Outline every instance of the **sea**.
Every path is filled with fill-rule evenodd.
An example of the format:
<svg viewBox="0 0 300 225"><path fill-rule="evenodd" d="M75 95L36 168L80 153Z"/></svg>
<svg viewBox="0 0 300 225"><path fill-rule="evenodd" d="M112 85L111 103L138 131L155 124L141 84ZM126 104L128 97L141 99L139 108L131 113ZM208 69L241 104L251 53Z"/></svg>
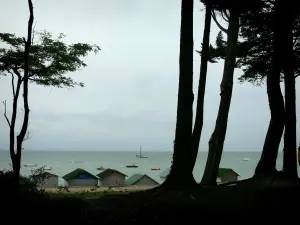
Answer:
<svg viewBox="0 0 300 225"><path fill-rule="evenodd" d="M142 174L147 174L161 184L163 181L159 175L165 169L171 167L172 156L173 152L142 152L149 158L137 158L136 156L137 152L123 152L111 151L107 152L103 151L89 151L78 151L74 152L68 151L23 151L22 158L22 165L27 164L36 164L36 167L26 167L22 166L21 170L21 174L26 176L30 175L33 170L43 166L52 167L51 173L58 175L60 177L59 182L60 184L64 184L62 176L78 168L81 168L95 175L99 173L97 168L101 167L115 169L129 176L137 173ZM221 161L220 167L231 168L240 175L239 179L243 179L251 177L260 158L261 152L224 152ZM207 157L207 152L199 152L194 170L194 176L196 181L200 181L204 170ZM11 162L9 154L9 151L0 151L0 169L11 169ZM278 155L277 168L281 170L283 154L279 153ZM126 168L126 165L131 165L134 164L138 166L138 168ZM151 170L151 168L159 168L162 170ZM298 174L300 174L300 170L298 166Z"/></svg>

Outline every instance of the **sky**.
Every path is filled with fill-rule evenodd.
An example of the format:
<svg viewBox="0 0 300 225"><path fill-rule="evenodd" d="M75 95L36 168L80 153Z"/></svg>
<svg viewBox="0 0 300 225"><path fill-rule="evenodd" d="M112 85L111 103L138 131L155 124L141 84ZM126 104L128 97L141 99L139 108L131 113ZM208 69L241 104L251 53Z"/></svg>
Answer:
<svg viewBox="0 0 300 225"><path fill-rule="evenodd" d="M30 120L29 129L30 137L24 144L25 150L102 151L119 151L138 150L141 145L145 151L171 151L175 132L179 68L179 55L180 14L181 0L128 0L124 1L114 0L88 0L40 1L34 0L35 30L46 30L55 35L64 33L68 44L82 42L100 45L101 51L97 54L90 54L84 59L88 66L76 72L67 75L86 84L85 88L64 89L48 88L31 84L29 88ZM261 151L270 117L267 98L266 86L256 87L250 84L239 84L237 78L243 73L239 70L236 71L226 139L224 147L224 151ZM220 99L219 93L224 61L217 64L210 64L208 68L203 131L199 151L207 151L209 138L214 128ZM26 0L1 0L0 21L7 21L0 24L0 31L14 34L26 37L29 12ZM203 4L195 0L194 17L194 50L200 49L204 22ZM12 95L10 79L5 77L0 79L1 101L7 100L8 113L11 113ZM0 149L9 149L8 126L4 117L0 118ZM197 96L200 61L200 55L194 52L194 92ZM211 33L211 42L215 43L215 37L219 30L213 22ZM20 102L18 113L22 114L22 102ZM4 111L4 106L0 104L0 116ZM22 117L18 119L17 131L20 126ZM297 87L299 96L300 85L298 78ZM300 130L300 122L296 127ZM299 112L296 118L300 120ZM298 98L298 112L300 103ZM298 131L298 142L300 136Z"/></svg>

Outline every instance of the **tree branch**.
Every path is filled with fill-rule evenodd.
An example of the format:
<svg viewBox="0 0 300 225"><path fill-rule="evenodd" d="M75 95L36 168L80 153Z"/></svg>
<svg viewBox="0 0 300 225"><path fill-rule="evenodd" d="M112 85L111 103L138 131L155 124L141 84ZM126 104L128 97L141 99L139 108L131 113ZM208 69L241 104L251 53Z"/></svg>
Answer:
<svg viewBox="0 0 300 225"><path fill-rule="evenodd" d="M7 106L6 101L7 100L3 101L4 107L4 116L10 128L11 128L11 124L7 116Z"/></svg>
<svg viewBox="0 0 300 225"><path fill-rule="evenodd" d="M13 68L13 72L20 78L21 78L21 74L20 73L17 69L18 68Z"/></svg>
<svg viewBox="0 0 300 225"><path fill-rule="evenodd" d="M11 118L10 135L10 154L14 165L15 162L16 156L16 155L14 151L15 147L15 126L17 114L18 103L18 99L22 82L21 77L18 77L15 94L15 98L13 100L13 105Z"/></svg>
<svg viewBox="0 0 300 225"><path fill-rule="evenodd" d="M24 142L29 139L30 139L30 131L28 131L25 136L23 142Z"/></svg>
<svg viewBox="0 0 300 225"><path fill-rule="evenodd" d="M229 20L230 15L228 14L227 10L224 10L223 12L226 17L226 20L224 21L228 22Z"/></svg>
<svg viewBox="0 0 300 225"><path fill-rule="evenodd" d="M11 81L12 88L13 94L14 99L15 97L15 93L16 95L15 90L14 77L13 72L12 74L9 70L9 72L11 75L12 76Z"/></svg>
<svg viewBox="0 0 300 225"><path fill-rule="evenodd" d="M36 82L42 81L42 79L38 79L29 77L28 80Z"/></svg>
<svg viewBox="0 0 300 225"><path fill-rule="evenodd" d="M225 17L224 13L221 14L223 20L226 20L224 21L229 22L229 21L226 17L225 19L226 15Z"/></svg>
<svg viewBox="0 0 300 225"><path fill-rule="evenodd" d="M227 34L228 34L228 30L223 27L218 21L216 17L215 11L213 9L212 12L212 17L216 24L219 28L220 30Z"/></svg>

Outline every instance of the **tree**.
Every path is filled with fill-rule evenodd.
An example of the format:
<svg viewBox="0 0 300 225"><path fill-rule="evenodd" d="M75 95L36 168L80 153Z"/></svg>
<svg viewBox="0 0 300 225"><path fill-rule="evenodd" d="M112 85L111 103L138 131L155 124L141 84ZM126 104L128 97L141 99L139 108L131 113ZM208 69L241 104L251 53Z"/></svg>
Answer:
<svg viewBox="0 0 300 225"><path fill-rule="evenodd" d="M281 64L281 56L284 52L282 47L283 36L286 34L281 34L282 29L283 25L280 20L280 16L278 12L278 5L274 7L276 8L274 18L272 21L272 24L274 28L274 35L273 50L271 62L271 66L270 70L267 75L267 91L271 116L268 129L265 140L261 157L255 170L255 176L273 176L276 172L276 164L277 154L284 128L284 102L280 87L280 74L282 69Z"/></svg>
<svg viewBox="0 0 300 225"><path fill-rule="evenodd" d="M212 6L213 5L208 2L205 6L205 17L203 37L202 44L202 49L201 51L197 51L201 56L200 71L198 89L198 96L197 100L196 113L194 127L192 135L192 139L193 163L193 167L194 167L197 157L198 150L202 131L203 126L204 108L204 102L206 82L207 72L207 67L208 63L210 60L209 56L210 56L209 52L210 48L209 39L210 41L210 32L212 12Z"/></svg>
<svg viewBox="0 0 300 225"><path fill-rule="evenodd" d="M9 47L4 48L0 48L0 71L2 75L10 75L13 95L13 105L11 118L8 118L5 101L4 116L9 126L10 132L10 154L16 179L18 182L21 163L22 145L27 132L29 115L28 90L28 83L30 82L38 85L59 87L60 88L66 87L83 86L83 83L77 83L70 77L63 75L69 72L73 72L81 68L87 66L81 58L85 56L92 51L96 53L101 49L96 45L92 45L84 43L79 43L68 45L63 42L65 36L61 33L57 38L53 38L51 34L46 31L36 32L32 32L33 16L33 6L31 0L28 1L30 12L30 16L28 24L28 34L27 39L8 33L0 33L0 40ZM18 107L18 101L21 90L23 86L23 92L24 114L22 127L16 138L15 129Z"/></svg>
<svg viewBox="0 0 300 225"><path fill-rule="evenodd" d="M283 50L287 60L283 60L283 65L285 90L285 123L284 144L283 171L286 176L291 179L298 179L297 170L297 159L296 150L297 146L296 129L296 103L295 74L295 64L293 36L293 28L296 11L298 7L293 1L287 0L285 3L279 2L280 16L281 23L285 24L280 32L284 33L283 37L284 41L283 40L284 45Z"/></svg>
<svg viewBox="0 0 300 225"><path fill-rule="evenodd" d="M13 111L12 119L11 119L10 123L6 115L6 108L5 109L5 113L4 115L7 121L10 128L10 154L12 161L15 181L16 183L16 189L18 186L20 175L20 165L21 157L22 143L26 134L28 126L29 115L28 94L29 67L29 56L31 48L32 42L32 28L34 19L33 8L32 0L28 0L29 11L30 13L28 25L27 41L25 38L19 39L19 43L22 40L23 50L25 51L21 52L17 48L17 52L23 59L23 70L24 74L22 78L18 77L18 79L16 90L12 79L13 87L13 94L14 100L13 105L13 109L17 109L17 102L22 82L23 82L23 94L24 110L25 110L24 114L23 123L19 134L17 137L17 143L16 154L14 151L14 147L13 148L13 153L11 149L13 145L14 146L15 138L14 130L15 126L16 116L16 110ZM18 76L20 75L18 68L15 66L14 70L17 75ZM0 52L4 54L5 50L1 48ZM6 107L6 102L4 106Z"/></svg>
<svg viewBox="0 0 300 225"><path fill-rule="evenodd" d="M206 166L203 177L201 183L207 185L216 184L217 174L221 158L223 147L224 142L226 134L227 124L229 112L232 93L234 67L236 55L236 47L239 28L239 12L233 9L230 12L228 29L227 33L228 47L227 49L221 85L221 90L220 94L221 98L217 118L216 125L214 130L209 141L209 151Z"/></svg>
<svg viewBox="0 0 300 225"><path fill-rule="evenodd" d="M239 19L242 14L249 11L255 11L261 8L261 1L257 0L250 3L247 1L238 1L229 0L225 1L211 0L206 0L212 4L213 4L213 8L221 13L222 16L228 20L228 29L226 29L219 24L213 11L212 15L215 22L227 35L227 46L222 80L220 88L220 96L221 96L217 118L215 128L209 141L209 151L204 174L201 183L204 185L215 185L219 166L221 159L226 132L229 112L231 101L233 82L233 78L236 61L237 51L237 45L239 29Z"/></svg>
<svg viewBox="0 0 300 225"><path fill-rule="evenodd" d="M166 186L176 184L177 186L179 180L182 185L191 185L196 184L193 175L193 166L191 162L193 159L192 150L192 132L193 110L193 101L194 97L193 92L193 0L182 0L181 11L181 21L180 44L179 67L179 86L178 95L177 118L175 135L173 159L171 170L169 175L163 184Z"/></svg>
<svg viewBox="0 0 300 225"><path fill-rule="evenodd" d="M274 29L272 23L272 19L274 15L274 0L266 2L260 11L242 14L240 18L240 29L238 46L237 51L237 59L236 68L242 68L243 74L238 78L241 83L249 82L255 85L261 85L265 82L267 75L270 70L274 39ZM295 61L295 78L300 76L300 17L294 18L293 35ZM211 49L211 57L215 59L224 59L227 46L227 44L222 35L223 31L221 29L216 39L216 47ZM281 73L281 81L283 81L284 77L283 73Z"/></svg>
<svg viewBox="0 0 300 225"><path fill-rule="evenodd" d="M261 10L255 13L246 13L241 16L241 30L240 34L241 40L238 44L238 58L236 66L243 69L243 75L239 78L240 82L250 82L256 85L261 85L269 74L269 79L267 78L268 93L273 90L268 83L274 78L272 74L276 73L274 67L282 64L282 67L275 69L280 71L276 82L281 82L284 78L286 87L285 90L285 124L284 153L284 164L283 171L290 177L297 177L296 162L296 136L295 99L294 86L295 79L291 80L287 79L287 76L297 78L300 74L300 45L299 41L300 33L300 22L299 17L295 17L295 11L290 9L298 8L294 5L292 8L290 2L280 3L279 8L277 3L277 8L281 11L275 11L275 1L268 1ZM278 83L275 90L277 97L269 97L271 114L273 114L273 119L270 124L271 128L277 127L277 132L268 130L268 133L261 159L255 174L274 174L279 145L283 131L283 116L284 118L282 94ZM221 35L217 36L216 47L212 52L215 57L224 58L224 50L227 44L223 39ZM275 40L280 38L276 46L276 50L281 52L280 56L285 55L285 60L276 59L276 63L272 57L275 50ZM273 21L275 16L282 26L278 28L278 25ZM276 31L284 35L275 38ZM286 45L282 43L289 43L290 47ZM278 123L274 122L276 117ZM290 165L288 170L286 165ZM274 29L280 29L280 32ZM274 116L274 110L277 112ZM290 32L292 36L289 36Z"/></svg>

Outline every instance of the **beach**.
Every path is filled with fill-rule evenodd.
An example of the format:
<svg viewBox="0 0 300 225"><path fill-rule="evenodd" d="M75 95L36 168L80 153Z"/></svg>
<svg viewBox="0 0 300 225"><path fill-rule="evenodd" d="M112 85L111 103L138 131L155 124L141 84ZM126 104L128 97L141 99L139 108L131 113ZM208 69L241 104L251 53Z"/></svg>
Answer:
<svg viewBox="0 0 300 225"><path fill-rule="evenodd" d="M149 186L133 185L129 185L131 186L115 187L110 188L108 187L100 187L96 188L90 187L76 187L68 188L68 191L72 193L83 192L107 192L111 191L120 192L132 192L146 190L156 187L157 186ZM65 192L67 192L66 191L58 189L59 188L44 188L45 191L50 193Z"/></svg>

